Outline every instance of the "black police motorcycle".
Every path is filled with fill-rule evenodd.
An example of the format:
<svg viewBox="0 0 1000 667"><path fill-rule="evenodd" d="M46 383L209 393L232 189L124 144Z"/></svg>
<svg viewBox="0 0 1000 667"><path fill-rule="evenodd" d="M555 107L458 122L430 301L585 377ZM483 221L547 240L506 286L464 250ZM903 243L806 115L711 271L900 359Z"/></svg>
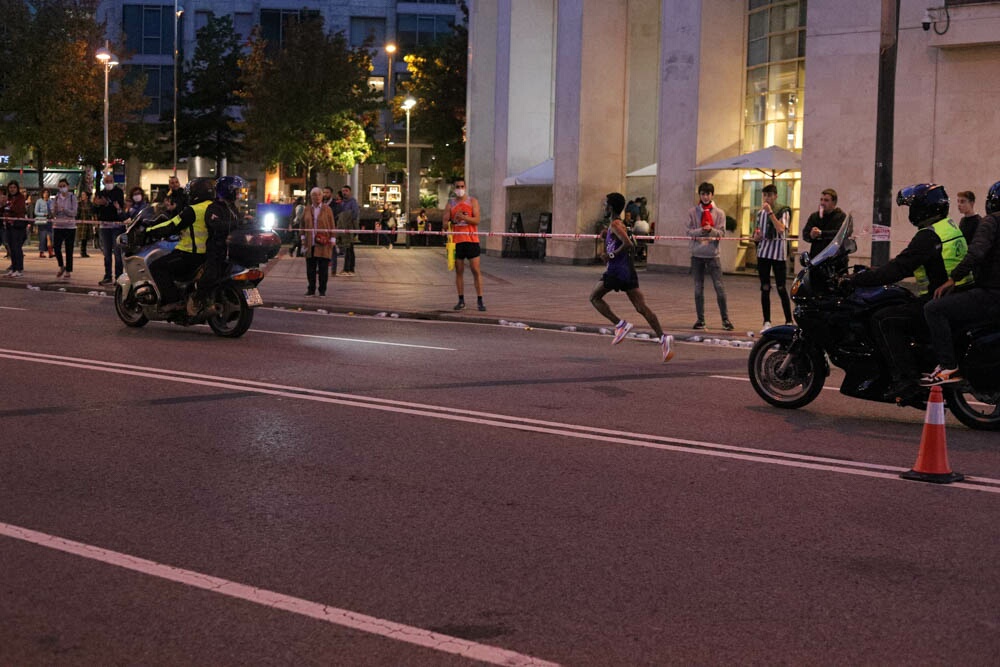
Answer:
<svg viewBox="0 0 1000 667"><path fill-rule="evenodd" d="M848 256L858 249L852 235L852 221L849 215L831 243L813 258L803 253L803 267L792 284L791 297L795 304L794 316L797 325L776 326L764 331L750 353L748 367L751 384L760 397L775 407L794 409L807 405L818 396L830 371L830 362L846 372L839 392L852 397L925 409L930 388L916 386L903 396L892 398L884 396L893 382L885 369L889 367L871 332L871 315L878 310L917 297L900 285L852 289L842 286L841 279L849 273ZM956 332L956 346L963 381L941 386L946 403L957 419L970 428L984 430L1000 430L1000 321ZM930 371L936 364L928 341L915 341L914 354L919 370Z"/></svg>
<svg viewBox="0 0 1000 667"><path fill-rule="evenodd" d="M251 326L254 308L264 304L257 287L265 276L259 267L275 256L280 248L280 239L272 232L238 229L229 235L226 277L217 282L207 297L199 300L197 314L189 315L185 307L188 298L195 290L195 280L191 278L184 280L172 277L181 296L179 302L161 304L161 290L154 280L149 266L172 252L180 242L178 235L162 239L152 238L145 230L160 221L149 207L126 226L126 231L117 238L116 244L122 250L125 270L115 286L115 306L117 315L128 327L141 327L151 320L166 321L184 326L206 323L217 336L233 338L243 335Z"/></svg>

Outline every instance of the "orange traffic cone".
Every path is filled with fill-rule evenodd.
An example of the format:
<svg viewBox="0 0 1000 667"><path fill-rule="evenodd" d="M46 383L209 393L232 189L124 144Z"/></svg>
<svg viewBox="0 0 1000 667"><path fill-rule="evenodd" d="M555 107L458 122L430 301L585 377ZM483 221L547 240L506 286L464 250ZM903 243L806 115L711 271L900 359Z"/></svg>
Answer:
<svg viewBox="0 0 1000 667"><path fill-rule="evenodd" d="M932 386L930 392L918 457L912 469L899 475L904 479L937 483L950 483L964 480L964 475L951 471L947 456L943 395L940 386Z"/></svg>

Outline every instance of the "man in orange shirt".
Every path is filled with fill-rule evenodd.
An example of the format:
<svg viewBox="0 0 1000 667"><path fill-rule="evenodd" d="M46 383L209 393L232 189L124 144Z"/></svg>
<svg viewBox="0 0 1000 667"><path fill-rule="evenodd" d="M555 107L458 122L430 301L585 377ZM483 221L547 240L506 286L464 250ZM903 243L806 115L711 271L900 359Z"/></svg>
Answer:
<svg viewBox="0 0 1000 667"><path fill-rule="evenodd" d="M467 195L466 184L464 178L457 178L453 184L455 198L448 201L443 218L443 225L449 226L454 233L451 240L455 243L455 269L458 303L454 306L454 310L461 310L465 309L463 272L465 260L469 261L469 266L473 274L477 297L478 311L486 311L483 299L482 279L480 269L480 257L481 251L477 231L480 220L480 206L477 199Z"/></svg>

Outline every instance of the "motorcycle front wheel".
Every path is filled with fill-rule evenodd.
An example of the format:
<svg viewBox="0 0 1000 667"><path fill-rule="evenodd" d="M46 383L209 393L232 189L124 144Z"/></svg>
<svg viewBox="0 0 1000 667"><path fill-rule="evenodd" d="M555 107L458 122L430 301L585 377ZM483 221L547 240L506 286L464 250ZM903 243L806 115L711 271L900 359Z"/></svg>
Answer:
<svg viewBox="0 0 1000 667"><path fill-rule="evenodd" d="M125 325L136 328L141 327L148 323L148 319L145 315L141 305L125 291L121 285L117 285L115 292L115 309L117 314Z"/></svg>
<svg viewBox="0 0 1000 667"><path fill-rule="evenodd" d="M214 305L215 312L206 320L209 326L215 334L221 337L237 338L243 335L251 325L254 313L247 303L242 290L230 284L222 286L215 292Z"/></svg>
<svg viewBox="0 0 1000 667"><path fill-rule="evenodd" d="M823 387L826 375L822 354L818 351L810 349L795 355L789 360L789 341L765 337L758 341L751 350L748 362L748 370L751 383L758 395L771 405L781 408L794 409L804 406L813 401L819 394Z"/></svg>
<svg viewBox="0 0 1000 667"><path fill-rule="evenodd" d="M993 431L1000 430L1000 393L988 394L974 391L967 383L962 382L952 385L947 385L944 390L945 399L949 408L958 420L971 429Z"/></svg>

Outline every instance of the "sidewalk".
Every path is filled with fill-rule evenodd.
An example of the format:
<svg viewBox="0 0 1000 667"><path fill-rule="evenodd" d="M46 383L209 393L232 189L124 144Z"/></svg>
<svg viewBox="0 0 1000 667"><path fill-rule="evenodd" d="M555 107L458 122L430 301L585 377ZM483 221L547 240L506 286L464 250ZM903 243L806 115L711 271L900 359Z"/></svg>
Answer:
<svg viewBox="0 0 1000 667"><path fill-rule="evenodd" d="M288 257L286 247L265 268L267 276L259 287L266 306L361 314L396 313L401 317L491 323L502 320L539 328L575 327L582 332L611 327L592 307L588 297L604 270L601 265L573 266L518 259L483 256L481 261L486 312L478 312L471 272L465 270L465 311L452 311L457 299L453 272L447 272L444 248L421 248L357 246L356 276L331 276L326 297L305 298L305 259ZM736 327L734 332L724 332L710 279L705 288L706 332L694 332L691 327L695 320L692 279L689 274L639 271L640 286L665 331L680 337L709 334L721 338L746 338L748 331L759 331L762 322L758 278L754 275L725 275L723 280L727 295L730 318ZM44 290L64 290L70 292L104 292L110 297L114 290L97 285L103 274L103 260L98 251L90 251L90 258L80 258L77 245L71 281L58 282L56 259L40 258L35 248L26 248L24 278L0 278L0 287L25 289L27 284ZM623 294L612 292L605 298L616 314L634 323L638 332L649 332L649 327ZM776 323L783 320L778 295L772 291L772 314Z"/></svg>

